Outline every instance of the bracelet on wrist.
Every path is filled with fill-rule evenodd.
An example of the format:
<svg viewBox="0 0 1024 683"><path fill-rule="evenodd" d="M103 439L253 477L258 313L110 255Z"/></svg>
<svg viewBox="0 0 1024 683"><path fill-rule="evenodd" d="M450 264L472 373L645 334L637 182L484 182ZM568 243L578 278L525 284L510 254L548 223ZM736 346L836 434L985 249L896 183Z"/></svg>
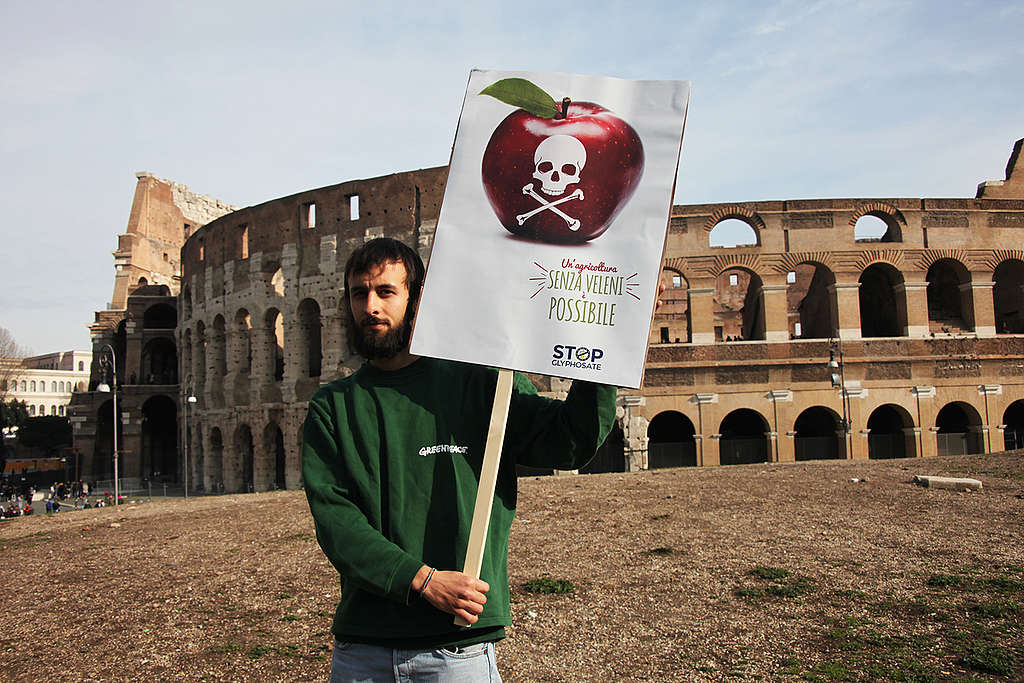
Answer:
<svg viewBox="0 0 1024 683"><path fill-rule="evenodd" d="M420 598L423 598L426 589L431 579L435 572L435 568L431 568L426 578L420 588L418 592Z"/></svg>

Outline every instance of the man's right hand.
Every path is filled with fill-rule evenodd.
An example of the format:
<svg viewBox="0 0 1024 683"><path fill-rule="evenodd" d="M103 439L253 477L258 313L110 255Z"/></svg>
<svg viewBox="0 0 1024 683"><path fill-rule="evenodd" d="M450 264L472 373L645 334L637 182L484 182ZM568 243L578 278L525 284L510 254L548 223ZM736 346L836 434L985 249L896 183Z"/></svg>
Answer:
<svg viewBox="0 0 1024 683"><path fill-rule="evenodd" d="M489 589L489 585L485 582L458 571L435 571L421 596L437 609L461 618L471 624L476 622L486 602L485 594ZM424 567L414 580L413 588L418 591L429 573L429 568Z"/></svg>

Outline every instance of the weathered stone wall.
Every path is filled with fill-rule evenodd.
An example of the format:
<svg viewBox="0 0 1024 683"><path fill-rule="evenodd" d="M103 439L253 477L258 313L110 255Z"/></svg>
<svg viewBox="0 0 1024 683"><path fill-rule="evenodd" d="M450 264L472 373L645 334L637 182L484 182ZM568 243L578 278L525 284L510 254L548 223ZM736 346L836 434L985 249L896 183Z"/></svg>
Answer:
<svg viewBox="0 0 1024 683"><path fill-rule="evenodd" d="M1024 395L1024 326L1018 329L1017 304L1024 310L1024 199L1013 156L1005 180L970 199L828 199L678 206L672 212L665 262L666 304L653 321L645 384L626 412L630 467L648 467L647 435L662 449L688 447L694 454L688 464L709 465L750 460L783 461L814 457L878 457L882 452L924 457L944 452L954 436L981 450L999 450L1006 418ZM299 445L306 401L317 387L359 365L346 348L341 311L341 270L350 251L373 236L390 235L416 246L426 258L439 210L446 169L435 168L315 189L227 214L191 236L182 249L183 277L179 328L181 400L193 393L198 399L190 424L191 481L213 491L300 485ZM729 217L744 221L756 232L756 245L731 248L710 247L709 232ZM887 226L884 237L857 240L856 225L864 215L878 218ZM723 274L737 273L737 285L722 285ZM948 418L951 405L967 422Z"/></svg>

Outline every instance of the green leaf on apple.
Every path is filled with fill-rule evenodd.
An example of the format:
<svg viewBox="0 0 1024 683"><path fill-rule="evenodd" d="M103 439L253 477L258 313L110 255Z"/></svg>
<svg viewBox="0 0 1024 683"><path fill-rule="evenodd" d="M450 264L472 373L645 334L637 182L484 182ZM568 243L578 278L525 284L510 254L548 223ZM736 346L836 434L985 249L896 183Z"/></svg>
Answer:
<svg viewBox="0 0 1024 683"><path fill-rule="evenodd" d="M479 94L493 97L509 105L521 108L537 117L549 119L557 117L559 111L557 103L551 96L539 87L526 79L518 78L507 78L495 82L484 88Z"/></svg>

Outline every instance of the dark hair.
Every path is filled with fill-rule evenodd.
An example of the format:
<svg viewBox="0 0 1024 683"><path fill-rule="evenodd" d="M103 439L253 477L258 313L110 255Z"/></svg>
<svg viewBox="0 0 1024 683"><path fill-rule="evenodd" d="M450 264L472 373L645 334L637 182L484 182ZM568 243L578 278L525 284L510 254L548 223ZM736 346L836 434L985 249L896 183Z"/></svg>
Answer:
<svg viewBox="0 0 1024 683"><path fill-rule="evenodd" d="M386 237L381 237L370 240L352 252L346 264L344 276L344 285L347 292L349 276L354 273L364 273L388 263L402 263L406 272L406 283L409 293L410 304L415 304L418 300L424 278L425 268L422 260L415 251L400 241Z"/></svg>

